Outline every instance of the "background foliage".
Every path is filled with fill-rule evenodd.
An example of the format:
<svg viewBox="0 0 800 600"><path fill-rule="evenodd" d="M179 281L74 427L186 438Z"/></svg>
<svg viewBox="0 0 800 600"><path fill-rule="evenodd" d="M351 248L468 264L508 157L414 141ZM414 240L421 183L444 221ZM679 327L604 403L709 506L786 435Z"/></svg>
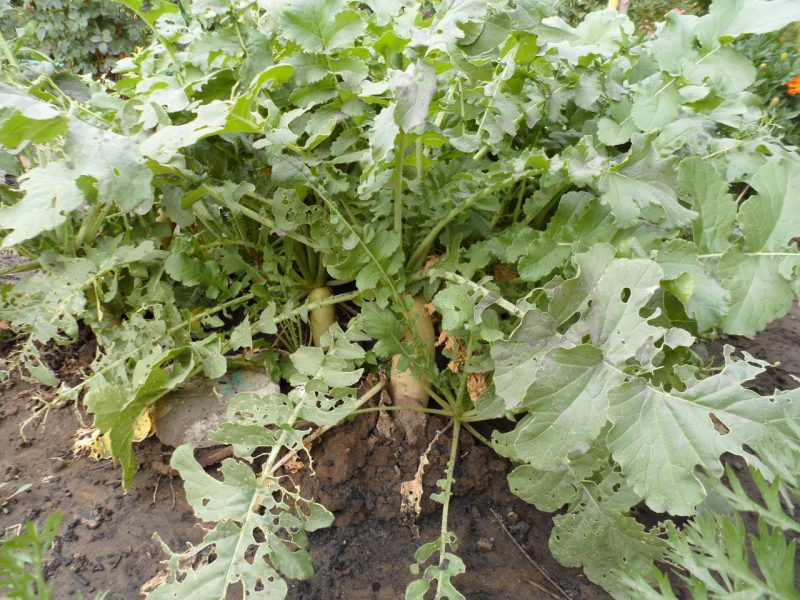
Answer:
<svg viewBox="0 0 800 600"><path fill-rule="evenodd" d="M52 59L57 68L63 68L78 73L105 74L111 71L117 59L130 54L136 46L147 44L148 32L146 25L129 11L112 0L0 0L1 30L8 41L19 38L22 43Z"/></svg>

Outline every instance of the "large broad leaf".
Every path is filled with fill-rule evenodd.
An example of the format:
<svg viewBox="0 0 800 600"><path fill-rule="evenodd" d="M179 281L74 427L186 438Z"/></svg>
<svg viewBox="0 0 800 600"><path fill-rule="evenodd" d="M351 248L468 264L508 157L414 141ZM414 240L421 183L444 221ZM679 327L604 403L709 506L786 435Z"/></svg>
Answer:
<svg viewBox="0 0 800 600"><path fill-rule="evenodd" d="M765 33L781 29L795 21L800 21L800 5L794 0L715 0L712 4L709 13L701 18L696 28L697 37L704 46L714 47L720 44L721 39L737 37L742 34L751 33Z"/></svg>
<svg viewBox="0 0 800 600"><path fill-rule="evenodd" d="M393 114L396 123L403 131L409 131L422 124L427 120L431 101L436 90L436 74L434 68L421 61L411 65L406 71L392 71L390 84L398 101Z"/></svg>
<svg viewBox="0 0 800 600"><path fill-rule="evenodd" d="M68 131L65 150L77 175L95 178L99 203L116 204L122 211L143 214L149 211L153 202L153 191L151 187L152 173L145 163L144 157L131 139L106 130L101 130L78 121L73 121Z"/></svg>
<svg viewBox="0 0 800 600"><path fill-rule="evenodd" d="M727 451L753 461L745 446L757 451L760 441L788 428L787 422L800 417L800 408L786 396L767 398L741 386L764 370L765 363L733 359L730 354L733 349L727 346L723 371L709 378L691 383L685 391L665 391L651 386L645 380L636 379L622 385L611 393L610 418L614 425L609 434L608 443L614 458L622 467L631 485L654 511L680 515L691 515L707 494L695 473L695 467L701 467L709 474L718 477L722 475L721 455Z"/></svg>
<svg viewBox="0 0 800 600"><path fill-rule="evenodd" d="M650 325L639 313L658 287L664 271L653 261L639 260L620 260L612 263L597 283L592 295L592 309L589 317L588 326L592 341L596 346L602 350L605 357L615 363L630 357L644 358L652 356L653 344L664 335L664 329Z"/></svg>
<svg viewBox="0 0 800 600"><path fill-rule="evenodd" d="M602 175L595 184L601 193L601 200L611 208L619 227L631 226L642 216L652 221L663 221L666 227L672 227L686 225L696 217L696 213L680 204L676 191L675 168L674 159L664 159L658 156L651 146L646 146L646 138L634 137L634 146L629 156L615 169Z"/></svg>
<svg viewBox="0 0 800 600"><path fill-rule="evenodd" d="M680 110L681 100L680 95L674 81L657 74L640 83L638 90L634 96L631 114L634 122L641 130L646 132L656 130L661 128L677 119Z"/></svg>
<svg viewBox="0 0 800 600"><path fill-rule="evenodd" d="M524 400L540 369L546 353L558 343L557 324L549 315L535 309L526 313L521 324L508 341L500 341L492 346L491 353L495 366L494 382L498 395L504 399L507 408L516 407Z"/></svg>
<svg viewBox="0 0 800 600"><path fill-rule="evenodd" d="M9 148L16 148L24 142L43 143L50 140L66 131L68 123L68 117L46 103L37 100L5 84L0 83L0 144Z"/></svg>
<svg viewBox="0 0 800 600"><path fill-rule="evenodd" d="M693 237L699 253L716 253L726 251L730 246L730 239L733 233L737 210L736 204L728 189L728 185L712 164L699 158L691 158L681 161L679 169L679 188L681 193L691 199L693 208L698 215L693 224Z"/></svg>
<svg viewBox="0 0 800 600"><path fill-rule="evenodd" d="M84 200L84 195L77 186L75 173L63 162L53 162L46 166L29 170L20 187L26 194L22 200L15 205L0 207L0 227L12 230L3 239L3 246L8 247L35 237L44 232L54 229L66 221L70 212L79 208Z"/></svg>
<svg viewBox="0 0 800 600"><path fill-rule="evenodd" d="M195 143L203 138L221 133L225 128L231 108L227 103L220 101L214 101L200 106L196 110L196 118L185 124L164 126L141 143L141 150L143 154L165 164L182 148Z"/></svg>
<svg viewBox="0 0 800 600"><path fill-rule="evenodd" d="M746 240L746 249L750 252L784 251L788 243L800 233L800 161L793 157L786 156L767 162L752 178L751 185L759 193L743 203L739 210L739 222Z"/></svg>
<svg viewBox="0 0 800 600"><path fill-rule="evenodd" d="M555 524L549 544L554 556L563 564L576 567L583 566L588 578L602 586L617 598L627 598L624 582L626 573L649 572L653 560L660 558L663 552L663 544L654 532L646 532L643 526L626 514L641 498L627 486L623 477L609 467L602 450L598 449L552 471L543 471L527 465L517 467L508 477L511 491L542 510L555 511L566 505L566 512L554 519Z"/></svg>
<svg viewBox="0 0 800 600"><path fill-rule="evenodd" d="M688 315L696 319L699 332L719 326L729 309L731 302L731 294L707 272L706 267L697 257L697 250L690 241L676 239L669 242L660 249L655 258L664 271L665 288L674 294L683 304Z"/></svg>
<svg viewBox="0 0 800 600"><path fill-rule="evenodd" d="M731 334L751 336L762 330L770 323L788 313L791 308L794 296L791 279L787 277L800 262L800 253L788 253L784 256L753 255L742 252L740 248L733 248L720 259L717 271L720 283L730 292L731 305L722 323L723 330Z"/></svg>
<svg viewBox="0 0 800 600"><path fill-rule="evenodd" d="M281 33L306 51L312 53L327 52L352 45L356 38L363 32L365 25L357 12L347 9L345 0L290 0L283 10Z"/></svg>
<svg viewBox="0 0 800 600"><path fill-rule="evenodd" d="M465 38L465 31L461 27L471 22L477 21L485 15L488 7L486 0L443 0L436 8L436 12L433 22L428 29L416 28L412 30L412 44L422 45L445 50L448 43Z"/></svg>
<svg viewBox="0 0 800 600"><path fill-rule="evenodd" d="M528 413L510 433L493 435L494 446L501 454L514 458L522 458L535 468L549 470L568 463L568 457L575 451L584 452L597 437L607 422L609 391L624 381L624 376L604 362L602 352L590 345L583 345L570 349L559 348L546 355L534 383L528 388L524 405Z"/></svg>
<svg viewBox="0 0 800 600"><path fill-rule="evenodd" d="M152 173L146 165L142 155L130 139L111 132L99 129L74 119L69 125L64 150L67 158L28 171L20 187L26 194L16 205L0 207L0 227L12 230L3 241L3 245L10 246L35 237L64 223L72 212L86 202L85 187L78 187L79 178L84 184L87 179L94 183L97 193L97 201L104 204L115 204L125 212L146 212L151 208L153 200Z"/></svg>

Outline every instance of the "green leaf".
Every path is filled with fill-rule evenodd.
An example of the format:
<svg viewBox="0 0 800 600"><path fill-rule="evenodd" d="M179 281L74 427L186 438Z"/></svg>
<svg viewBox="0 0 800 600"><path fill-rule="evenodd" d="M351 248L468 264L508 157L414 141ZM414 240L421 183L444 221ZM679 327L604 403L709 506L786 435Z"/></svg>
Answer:
<svg viewBox="0 0 800 600"><path fill-rule="evenodd" d="M365 25L357 12L347 9L345 0L290 0L283 10L281 21L281 33L309 53L329 53L334 50L351 46L364 31Z"/></svg>
<svg viewBox="0 0 800 600"><path fill-rule="evenodd" d="M744 446L757 452L761 440L770 438L777 431L786 430L787 420L799 418L800 410L789 398L766 398L741 386L764 370L763 363L732 359L731 348L727 346L723 371L706 379L691 383L685 391L673 390L669 392L655 388L638 378L620 386L610 393L611 407L609 417L614 424L608 436L608 444L614 458L621 466L632 488L643 497L651 510L678 515L691 515L705 497L706 491L695 473L695 467L701 467L716 478L722 475L721 455L726 452L751 459Z"/></svg>
<svg viewBox="0 0 800 600"><path fill-rule="evenodd" d="M656 154L653 148L645 146L645 138L634 139L634 146L629 155L619 166L625 166L601 175L596 184L601 194L601 201L610 207L620 228L632 225L642 216L652 221L663 220L666 227L673 227L686 225L696 217L696 213L680 204L676 193L675 168L673 159L664 160Z"/></svg>
<svg viewBox="0 0 800 600"><path fill-rule="evenodd" d="M634 122L640 130L647 132L660 129L677 119L680 111L681 99L675 80L665 78L658 74L641 82L634 96L631 114Z"/></svg>
<svg viewBox="0 0 800 600"><path fill-rule="evenodd" d="M786 156L768 162L752 177L751 186L760 193L747 199L739 208L739 223L745 237L747 250L751 252L764 251L784 251L790 240L796 237L800 229L800 161Z"/></svg>
<svg viewBox="0 0 800 600"><path fill-rule="evenodd" d="M529 412L511 432L504 434L496 433L493 437L494 445L499 453L512 458L524 460L537 469L549 471L569 462L569 456L575 451L584 451L597 438L607 421L608 403L608 392L624 380L620 373L605 364L602 353L590 345L582 345L570 349L558 348L547 354L535 380L528 390L523 406Z"/></svg>
<svg viewBox="0 0 800 600"><path fill-rule="evenodd" d="M250 321L245 319L231 331L230 340L231 349L234 350L253 347L253 342Z"/></svg>
<svg viewBox="0 0 800 600"><path fill-rule="evenodd" d="M79 208L84 200L84 195L76 185L74 172L63 162L53 162L44 167L39 167L29 171L20 186L25 193L24 199L14 205L0 207L0 227L11 230L3 239L3 246L8 247L35 237L46 231L54 229L66 221L70 212Z"/></svg>
<svg viewBox="0 0 800 600"><path fill-rule="evenodd" d="M442 329L450 332L454 332L474 321L475 304L467 289L463 286L457 285L448 285L447 287L436 294L432 301L437 310L442 316Z"/></svg>
<svg viewBox="0 0 800 600"><path fill-rule="evenodd" d="M499 341L491 346L491 357L495 364L494 382L497 393L504 401L507 408L516 407L523 402L541 367L546 353L558 343L557 324L549 315L533 308L525 314L520 325L507 341Z"/></svg>
<svg viewBox="0 0 800 600"><path fill-rule="evenodd" d="M428 29L413 29L412 34L412 45L422 45L445 50L447 44L461 39L465 37L465 31L459 26L481 19L487 12L487 0L444 0L437 6L433 21Z"/></svg>
<svg viewBox="0 0 800 600"><path fill-rule="evenodd" d="M381 110L374 119L372 128L369 133L369 144L373 161L379 163L385 160L395 148L395 141L396 137L399 132L399 126L395 118L396 105L389 105Z"/></svg>
<svg viewBox="0 0 800 600"><path fill-rule="evenodd" d="M0 144L8 148L16 148L25 142L29 141L35 144L44 143L66 132L69 119L53 107L43 102L36 100L4 83L0 83Z"/></svg>
<svg viewBox="0 0 800 600"><path fill-rule="evenodd" d="M196 109L196 118L188 123L163 127L142 142L140 147L143 154L165 164L176 155L180 149L193 144L206 137L218 134L224 130L230 111L230 106L224 102L215 100L207 104L203 104Z"/></svg>
<svg viewBox="0 0 800 600"><path fill-rule="evenodd" d="M721 40L727 38L734 38L747 33L766 33L779 30L793 22L800 20L800 6L793 0L715 0L712 4L708 14L702 17L696 27L697 38L704 46L713 47L718 46Z"/></svg>
<svg viewBox="0 0 800 600"><path fill-rule="evenodd" d="M142 154L130 138L95 128L78 121L73 121L68 129L65 150L77 176L89 176L96 180L98 199L103 204L115 204L124 211L143 214L149 211L153 203L152 172L146 165Z"/></svg>
<svg viewBox="0 0 800 600"><path fill-rule="evenodd" d="M391 72L390 85L397 101L393 114L395 122L403 131L410 131L427 121L431 101L436 91L436 74L433 67L423 61L419 61L410 65L406 71L399 71L395 70Z"/></svg>
<svg viewBox="0 0 800 600"><path fill-rule="evenodd" d="M376 343L372 349L377 356L383 358L388 358L394 355L403 353L403 340L405 333L400 320L390 310L377 307L373 302L364 306L361 317L361 324L366 334L375 339Z"/></svg>
<svg viewBox="0 0 800 600"><path fill-rule="evenodd" d="M555 518L555 526L550 537L550 549L561 564L574 567L583 566L588 578L603 587L616 597L625 598L625 574L648 572L652 563L662 555L662 545L655 532L646 532L643 526L625 514L640 498L627 487L623 476L604 467L599 452L553 471L542 471L526 465L516 468L509 476L510 489L518 496L544 510L552 511L567 505L566 513ZM599 474L601 483L596 482Z"/></svg>
<svg viewBox="0 0 800 600"><path fill-rule="evenodd" d="M611 264L598 281L592 295L592 308L589 316L588 327L592 341L596 347L602 350L605 357L615 363L622 361L631 356L650 356L653 352L652 344L664 334L663 328L650 325L640 313L659 286L663 271L659 265L651 260L618 260Z"/></svg>
<svg viewBox="0 0 800 600"><path fill-rule="evenodd" d="M736 248L732 248L720 260L717 271L720 284L730 292L731 306L722 323L723 330L729 334L740 335L751 337L766 327L770 322L787 314L791 308L794 294L791 282L784 276L783 265L794 266L800 264L800 254L785 256L749 255Z"/></svg>
<svg viewBox="0 0 800 600"><path fill-rule="evenodd" d="M725 252L730 246L730 239L733 233L737 210L736 202L728 192L728 185L712 164L697 158L687 158L680 163L678 180L680 192L691 198L693 209L699 214L693 223L693 238L700 253L714 253Z"/></svg>
<svg viewBox="0 0 800 600"><path fill-rule="evenodd" d="M719 325L728 311L731 301L730 293L708 274L706 269L697 257L697 250L691 242L677 239L667 243L658 252L655 259L664 271L664 278L667 282L666 288L673 292L678 291L669 285L685 275L689 277L688 281L682 279L681 284L685 286L683 293L674 293L684 305L688 315L697 320L698 331L706 331Z"/></svg>

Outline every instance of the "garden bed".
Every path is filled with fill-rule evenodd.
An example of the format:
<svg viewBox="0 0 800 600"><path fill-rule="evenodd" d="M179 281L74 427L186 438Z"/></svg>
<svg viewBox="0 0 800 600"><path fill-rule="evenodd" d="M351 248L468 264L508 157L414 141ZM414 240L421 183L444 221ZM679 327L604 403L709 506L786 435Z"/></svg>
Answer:
<svg viewBox="0 0 800 600"><path fill-rule="evenodd" d="M172 548L201 540L201 528L185 500L181 480L160 476L149 465L163 463L162 445L151 437L136 449L140 468L127 495L122 492L119 472L109 461L93 462L70 451L79 424L72 406L63 406L50 412L45 423L26 428L27 442L19 436L19 428L39 399L39 390L20 382L4 392L0 410L0 438L11 441L1 446L2 481L34 484L30 490L11 500L0 513L0 524L4 531L30 519L41 521L52 509L64 512L64 522L45 569L59 599L107 591L109 600L138 598L140 587L159 574L165 556L151 534L156 531ZM306 467L291 476L304 492L335 512L335 526L312 534L310 546L316 573L310 582L291 582L290 599L399 599L412 577L408 567L418 546L439 534L438 509L428 497L444 468L451 434L442 420L431 418L415 452L401 451L402 431L377 425L377 415L365 414L327 434L313 450L314 474ZM559 597L555 584L577 600L609 597L586 579L579 569L564 568L551 558L547 545L553 518L512 495L503 480L512 465L464 434L462 441L450 518L468 571L456 581L468 599L549 598L544 589ZM737 338L731 340L737 347L779 365L755 380L760 392L796 386L792 376L800 373L800 306L755 339ZM425 494L420 519L401 514L400 482L413 479L421 453L440 430L439 438L430 448L424 479Z"/></svg>

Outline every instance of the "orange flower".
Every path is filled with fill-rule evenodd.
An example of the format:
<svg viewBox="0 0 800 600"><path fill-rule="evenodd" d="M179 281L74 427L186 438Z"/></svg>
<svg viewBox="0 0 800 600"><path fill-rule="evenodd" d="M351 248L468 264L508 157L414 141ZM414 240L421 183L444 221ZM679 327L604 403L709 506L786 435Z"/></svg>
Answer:
<svg viewBox="0 0 800 600"><path fill-rule="evenodd" d="M787 91L788 95L800 95L800 75L797 75L791 80L787 83Z"/></svg>

